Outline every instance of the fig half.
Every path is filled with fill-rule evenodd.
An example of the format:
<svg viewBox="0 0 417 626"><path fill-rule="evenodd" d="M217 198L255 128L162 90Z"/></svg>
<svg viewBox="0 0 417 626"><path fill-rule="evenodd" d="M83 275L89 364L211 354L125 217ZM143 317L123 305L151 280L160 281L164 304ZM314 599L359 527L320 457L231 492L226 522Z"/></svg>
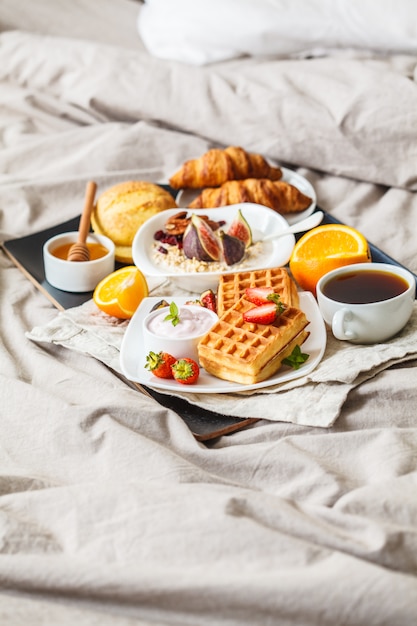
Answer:
<svg viewBox="0 0 417 626"><path fill-rule="evenodd" d="M196 214L192 214L191 220L184 233L183 238L183 253L188 258L195 258L202 261L210 262L219 260L221 256L221 247L217 237L206 221L202 219Z"/></svg>
<svg viewBox="0 0 417 626"><path fill-rule="evenodd" d="M236 237L244 242L246 249L252 244L252 234L251 229L247 221L243 215L240 209L239 209L237 214L227 231L227 234Z"/></svg>
<svg viewBox="0 0 417 626"><path fill-rule="evenodd" d="M227 265L233 265L238 262L242 260L245 254L246 249L245 244L242 240L223 231L220 231L220 239L222 246L223 258Z"/></svg>

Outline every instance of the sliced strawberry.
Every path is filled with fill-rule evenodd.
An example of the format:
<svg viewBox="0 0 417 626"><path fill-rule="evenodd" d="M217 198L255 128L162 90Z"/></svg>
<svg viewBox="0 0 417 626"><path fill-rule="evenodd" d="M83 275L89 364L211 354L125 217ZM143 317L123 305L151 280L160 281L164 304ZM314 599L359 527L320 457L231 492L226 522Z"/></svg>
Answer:
<svg viewBox="0 0 417 626"><path fill-rule="evenodd" d="M203 292L200 297L200 301L203 306L204 307L216 313L217 313L217 307L216 296L214 292L210 289Z"/></svg>
<svg viewBox="0 0 417 626"><path fill-rule="evenodd" d="M248 287L245 291L245 295L246 299L255 304L260 305L268 302L268 296L274 294L274 289L271 287Z"/></svg>
<svg viewBox="0 0 417 626"><path fill-rule="evenodd" d="M243 316L244 317L244 321L252 323L261 324L269 324L273 323L280 312L277 306L274 302L269 302L255 307L245 312Z"/></svg>
<svg viewBox="0 0 417 626"><path fill-rule="evenodd" d="M172 373L175 380L180 383L188 385L193 384L197 381L200 372L198 364L193 359L189 358L182 358L177 360L172 366Z"/></svg>
<svg viewBox="0 0 417 626"><path fill-rule="evenodd" d="M279 314L283 312L286 308L284 304L281 300L279 294L275 292L272 287L258 287L253 287L245 289L245 294L246 299L253 303L257 305L261 305L270 302L274 302L277 306Z"/></svg>
<svg viewBox="0 0 417 626"><path fill-rule="evenodd" d="M173 356L166 352L162 352L157 353L150 351L146 358L145 368L149 369L150 372L157 377L166 379L173 378L172 367L176 360Z"/></svg>

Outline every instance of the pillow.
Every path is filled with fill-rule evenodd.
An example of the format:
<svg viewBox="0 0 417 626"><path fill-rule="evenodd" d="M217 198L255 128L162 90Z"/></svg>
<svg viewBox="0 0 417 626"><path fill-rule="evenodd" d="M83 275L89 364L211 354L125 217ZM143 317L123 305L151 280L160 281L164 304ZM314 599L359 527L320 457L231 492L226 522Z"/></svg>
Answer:
<svg viewBox="0 0 417 626"><path fill-rule="evenodd" d="M383 52L417 53L417 21L414 0L147 0L140 10L138 21L138 31L146 48L153 56L199 65L231 59L246 55L287 57L314 54L323 54L327 50L338 48L350 48Z"/></svg>

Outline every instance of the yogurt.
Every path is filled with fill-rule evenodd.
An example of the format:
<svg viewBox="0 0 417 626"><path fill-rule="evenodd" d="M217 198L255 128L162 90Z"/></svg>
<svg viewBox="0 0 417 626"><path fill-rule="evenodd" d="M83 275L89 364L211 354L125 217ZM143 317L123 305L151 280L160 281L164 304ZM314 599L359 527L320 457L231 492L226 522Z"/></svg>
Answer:
<svg viewBox="0 0 417 626"><path fill-rule="evenodd" d="M188 338L197 335L205 334L213 324L213 318L210 311L204 307L191 305L186 305L179 308L179 322L174 326L170 320L166 320L167 310L163 310L157 315L153 317L149 320L148 327L149 331L161 337L167 337Z"/></svg>
<svg viewBox="0 0 417 626"><path fill-rule="evenodd" d="M150 313L144 320L143 331L144 350L147 355L150 350L157 353L161 351L167 352L176 358L188 357L198 361L197 347L200 340L219 318L213 311L198 305L183 305L178 307L179 321L175 326L171 320L164 320L170 311L168 307Z"/></svg>

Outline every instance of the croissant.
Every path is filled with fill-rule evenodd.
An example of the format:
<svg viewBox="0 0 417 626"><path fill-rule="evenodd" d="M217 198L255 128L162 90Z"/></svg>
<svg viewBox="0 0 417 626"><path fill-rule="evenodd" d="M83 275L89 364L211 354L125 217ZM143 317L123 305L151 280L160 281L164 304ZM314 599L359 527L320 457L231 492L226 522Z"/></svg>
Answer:
<svg viewBox="0 0 417 626"><path fill-rule="evenodd" d="M312 201L309 197L304 194L296 187L283 181L273 181L266 179L257 179L251 178L239 181L229 181L217 188L207 188L202 190L195 200L189 204L189 208L212 208L240 203L249 202L263 205L272 209L281 214L296 213L304 210L309 207Z"/></svg>
<svg viewBox="0 0 417 626"><path fill-rule="evenodd" d="M278 181L282 176L282 170L278 167L270 166L261 154L246 152L243 148L230 146L225 149L211 149L199 158L186 161L180 169L169 180L170 186L175 189L190 188L216 187L230 180L239 180L249 178L265 178Z"/></svg>

